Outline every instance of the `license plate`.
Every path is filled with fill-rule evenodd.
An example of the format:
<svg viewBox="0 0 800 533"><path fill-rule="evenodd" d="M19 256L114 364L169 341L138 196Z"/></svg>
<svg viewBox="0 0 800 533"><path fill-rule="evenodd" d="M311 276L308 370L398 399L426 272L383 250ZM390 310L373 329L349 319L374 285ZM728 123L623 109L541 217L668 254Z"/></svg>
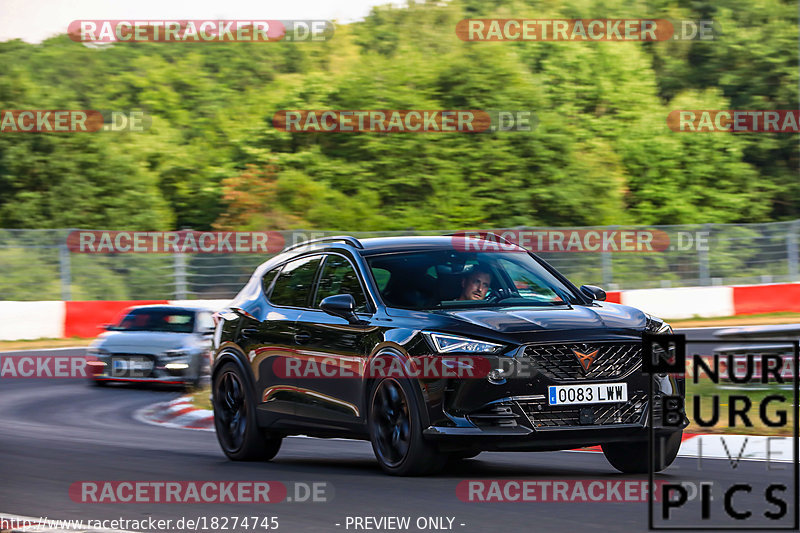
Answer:
<svg viewBox="0 0 800 533"><path fill-rule="evenodd" d="M152 361L146 358L112 358L112 375L119 377L146 377L152 371L153 363Z"/></svg>
<svg viewBox="0 0 800 533"><path fill-rule="evenodd" d="M549 405L591 404L600 403L611 403L626 402L628 398L627 393L627 383L607 383L603 384L568 385L552 386L549 387Z"/></svg>

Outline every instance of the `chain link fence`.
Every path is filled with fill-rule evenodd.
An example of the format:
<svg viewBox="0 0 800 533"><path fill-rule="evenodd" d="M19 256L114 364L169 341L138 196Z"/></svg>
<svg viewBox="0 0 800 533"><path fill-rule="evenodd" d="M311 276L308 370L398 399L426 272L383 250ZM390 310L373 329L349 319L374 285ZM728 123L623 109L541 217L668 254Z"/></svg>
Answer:
<svg viewBox="0 0 800 533"><path fill-rule="evenodd" d="M0 300L122 300L231 298L246 283L256 266L270 258L269 254L139 254L135 253L89 254L72 252L66 244L70 229L46 230L0 229ZM670 226L647 226L563 228L514 228L514 232L561 231L577 230L583 234L592 231L609 233L626 230L644 230L662 235L663 249L649 252L582 251L576 252L543 251L538 254L578 285L595 284L610 290L667 287L750 284L798 281L798 239L800 220L784 222L741 225L717 224ZM308 239L344 233L334 232L292 230L281 232L287 245ZM404 235L439 235L453 232L443 231L405 231L401 232L350 232L357 238Z"/></svg>

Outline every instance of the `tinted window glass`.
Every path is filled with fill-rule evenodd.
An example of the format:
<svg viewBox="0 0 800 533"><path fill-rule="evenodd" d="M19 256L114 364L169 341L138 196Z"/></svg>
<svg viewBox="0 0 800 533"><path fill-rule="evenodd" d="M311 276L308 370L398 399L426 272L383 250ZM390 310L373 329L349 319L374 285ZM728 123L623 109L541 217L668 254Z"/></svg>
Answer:
<svg viewBox="0 0 800 533"><path fill-rule="evenodd" d="M335 255L330 255L325 262L320 280L316 298L315 307L319 307L320 302L326 297L339 294L351 294L355 300L356 312L362 312L367 311L366 299L358 279L357 272L348 260L341 256Z"/></svg>
<svg viewBox="0 0 800 533"><path fill-rule="evenodd" d="M269 295L269 290L270 286L278 273L280 271L280 267L271 270L264 275L262 279L262 288L265 294L265 295Z"/></svg>
<svg viewBox="0 0 800 533"><path fill-rule="evenodd" d="M390 271L380 268L372 268L372 273L379 290L382 291L384 290L389 281L390 275Z"/></svg>
<svg viewBox="0 0 800 533"><path fill-rule="evenodd" d="M494 307L525 306L547 306L581 302L572 291L527 253L483 252L465 252L454 250L440 251L397 253L372 256L367 259L370 268L376 280L380 279L379 288L382 299L388 306L412 309Z"/></svg>
<svg viewBox="0 0 800 533"><path fill-rule="evenodd" d="M317 268L320 262L320 256L312 256L291 261L284 265L276 280L269 299L273 304L294 307L306 307L310 291Z"/></svg>

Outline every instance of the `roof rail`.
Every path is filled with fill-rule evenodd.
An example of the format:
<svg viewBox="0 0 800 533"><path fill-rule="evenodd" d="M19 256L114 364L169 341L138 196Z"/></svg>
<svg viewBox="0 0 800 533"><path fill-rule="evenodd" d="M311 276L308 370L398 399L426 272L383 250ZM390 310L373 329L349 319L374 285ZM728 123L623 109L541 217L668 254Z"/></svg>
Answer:
<svg viewBox="0 0 800 533"><path fill-rule="evenodd" d="M364 248L361 242L357 238L350 236L333 236L310 240L298 243L283 249L282 252L284 252L312 244L326 242L344 242L356 248L360 249Z"/></svg>
<svg viewBox="0 0 800 533"><path fill-rule="evenodd" d="M499 242L504 243L508 245L520 247L519 244L510 241L504 237L493 232L489 231L462 231L460 232L446 234L446 236L468 238L473 237L486 239L487 235L493 237ZM478 234L476 235L470 235L472 234Z"/></svg>

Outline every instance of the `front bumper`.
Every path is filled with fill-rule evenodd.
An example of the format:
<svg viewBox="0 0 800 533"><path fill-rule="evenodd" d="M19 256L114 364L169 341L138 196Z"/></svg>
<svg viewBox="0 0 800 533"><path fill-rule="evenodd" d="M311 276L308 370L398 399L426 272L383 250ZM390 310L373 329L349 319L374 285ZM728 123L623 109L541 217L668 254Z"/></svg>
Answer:
<svg viewBox="0 0 800 533"><path fill-rule="evenodd" d="M198 379L198 365L193 363L191 356L175 358L170 358L154 355L131 354L138 361L146 360L150 364L145 368L138 367L122 369L115 364L115 360L127 359L130 354L111 354L106 356L98 356L95 361L86 362L91 372L90 378L96 381L116 382L182 384L193 382Z"/></svg>
<svg viewBox="0 0 800 533"><path fill-rule="evenodd" d="M537 372L521 377L512 377L501 382L493 382L485 378L451 380L447 383L430 383L427 388L430 411L430 425L423 431L426 438L439 441L441 449L521 450L560 450L623 441L647 441L651 425L658 436L680 431L689 424L686 416L680 426L664 426L661 417L662 395L685 395L684 377L669 375L652 376L642 373L640 364L632 364L615 379L605 376L581 379L559 379L546 372ZM550 385L577 385L592 383L627 383L627 402L549 406L547 391ZM652 409L649 403L652 385Z"/></svg>

